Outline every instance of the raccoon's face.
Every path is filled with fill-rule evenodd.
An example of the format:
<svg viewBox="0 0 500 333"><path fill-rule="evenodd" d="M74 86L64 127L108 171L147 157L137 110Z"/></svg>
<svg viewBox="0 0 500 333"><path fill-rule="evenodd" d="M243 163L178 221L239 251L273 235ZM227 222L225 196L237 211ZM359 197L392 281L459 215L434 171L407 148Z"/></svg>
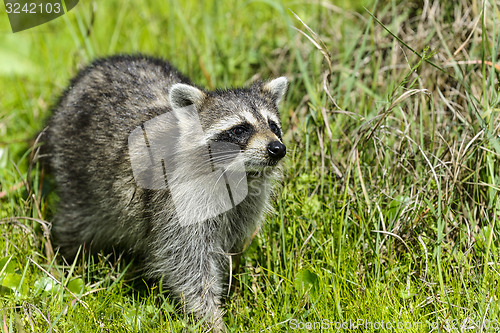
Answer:
<svg viewBox="0 0 500 333"><path fill-rule="evenodd" d="M243 160L247 172L256 172L276 165L286 154L286 147L282 141L282 130L278 110L278 105L287 89L287 80L284 76L266 83L257 83L248 88L243 88L210 92L204 92L194 87L183 84L177 84L172 87L170 93L170 100L173 107L178 108L192 104L197 108L198 114L203 130L204 142L220 152L212 152L216 156L221 154L237 156ZM227 147L224 152L214 147Z"/></svg>

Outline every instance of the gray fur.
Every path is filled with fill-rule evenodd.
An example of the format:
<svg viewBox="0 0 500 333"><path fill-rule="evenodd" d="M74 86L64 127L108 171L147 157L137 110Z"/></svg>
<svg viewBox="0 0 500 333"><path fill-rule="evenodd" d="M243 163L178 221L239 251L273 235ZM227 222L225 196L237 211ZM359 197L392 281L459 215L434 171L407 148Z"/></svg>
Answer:
<svg viewBox="0 0 500 333"><path fill-rule="evenodd" d="M277 106L286 90L286 79L282 78L266 83L257 83L248 88L208 91L193 86L189 80L163 60L140 56L117 56L96 61L77 76L61 98L49 122L45 142L51 171L55 177L60 199L53 222L52 233L55 242L66 257L72 258L83 243L92 252L118 250L140 258L147 278L163 279L164 285L177 297L185 302L186 308L201 318L206 317L219 329L223 328L220 306L227 275L230 253L239 253L259 225L268 209L272 185L279 175L279 167L269 162L265 145L271 140L281 141L281 126L278 122L279 133L270 132L268 119L264 118L259 110L265 110L279 120ZM191 103L195 105L204 131L211 131L215 140L232 140L231 132L220 133L221 120L237 116L243 112L254 116L251 136L238 141L248 167L247 177L249 192L246 198L235 208L205 222L186 225L177 223L169 190L148 190L137 186L132 173L127 143L128 135L138 126L155 117ZM182 141L189 145L190 138L179 138L178 142L168 143L175 145Z"/></svg>

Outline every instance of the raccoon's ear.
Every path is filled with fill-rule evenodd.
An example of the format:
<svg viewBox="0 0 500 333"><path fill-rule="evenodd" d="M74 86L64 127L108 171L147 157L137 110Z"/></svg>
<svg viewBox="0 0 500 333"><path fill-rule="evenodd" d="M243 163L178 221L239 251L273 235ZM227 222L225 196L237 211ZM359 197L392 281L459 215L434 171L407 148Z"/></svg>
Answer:
<svg viewBox="0 0 500 333"><path fill-rule="evenodd" d="M169 93L169 99L171 106L175 109L186 107L190 105L196 105L200 103L205 97L205 93L199 89L193 86L187 85L188 84L177 83L172 86Z"/></svg>
<svg viewBox="0 0 500 333"><path fill-rule="evenodd" d="M270 92L275 100L278 105L286 92L288 84L288 81L286 77L280 77L275 79L264 84L263 89Z"/></svg>

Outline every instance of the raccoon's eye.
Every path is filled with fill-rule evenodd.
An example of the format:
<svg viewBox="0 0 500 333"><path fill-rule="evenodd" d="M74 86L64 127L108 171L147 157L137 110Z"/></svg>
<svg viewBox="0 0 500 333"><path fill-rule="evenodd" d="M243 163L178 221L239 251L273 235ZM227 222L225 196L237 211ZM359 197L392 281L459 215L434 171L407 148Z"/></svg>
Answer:
<svg viewBox="0 0 500 333"><path fill-rule="evenodd" d="M270 121L269 123L269 127L272 132L278 136L281 134L280 131L279 127L274 122Z"/></svg>
<svg viewBox="0 0 500 333"><path fill-rule="evenodd" d="M235 136L240 136L244 134L246 132L246 128L243 126L237 126L231 129L232 134L237 135Z"/></svg>

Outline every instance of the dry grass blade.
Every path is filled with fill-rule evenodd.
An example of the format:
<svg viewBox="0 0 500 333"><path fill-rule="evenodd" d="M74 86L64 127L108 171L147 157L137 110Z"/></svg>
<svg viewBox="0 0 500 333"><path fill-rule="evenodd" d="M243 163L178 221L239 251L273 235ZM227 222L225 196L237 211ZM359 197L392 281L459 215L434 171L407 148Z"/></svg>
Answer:
<svg viewBox="0 0 500 333"><path fill-rule="evenodd" d="M367 141L371 138L373 134L377 129L388 114L399 104L408 98L416 94L420 93L429 94L429 91L426 89L410 89L402 94L393 101L391 103L389 107L382 113L378 115L378 120L369 133L366 140Z"/></svg>
<svg viewBox="0 0 500 333"><path fill-rule="evenodd" d="M456 50L453 54L453 57L455 57L467 44L471 39L476 29L479 22L480 22L483 11L483 9L481 9L481 12L477 18L471 31L467 38ZM451 59L450 57L447 61L447 62L451 61Z"/></svg>
<svg viewBox="0 0 500 333"><path fill-rule="evenodd" d="M494 63L490 61L474 60L465 60L467 61L464 61L448 62L443 65L446 67L454 66L458 64L461 65L482 65L483 63L489 66L494 67L495 70L500 71L500 64L497 63L493 64Z"/></svg>
<svg viewBox="0 0 500 333"><path fill-rule="evenodd" d="M336 102L329 91L328 85L328 79L332 72L332 57L325 44L319 36L294 12L290 10L295 17L306 29L312 36L297 28L292 26L292 28L299 32L309 40L322 54L328 65L328 70L323 76L323 89L329 98L336 107L340 110ZM327 133L329 139L332 140L333 137L329 122L327 113L325 108L321 108L321 111Z"/></svg>
<svg viewBox="0 0 500 333"><path fill-rule="evenodd" d="M295 17L306 29L311 35L313 37L311 37L301 30L295 27L291 27L296 30L302 34L311 41L311 42L323 55L328 64L329 69L331 74L332 67L331 56L329 51L325 44L317 34L304 22L302 20L296 13L291 10L290 10Z"/></svg>
<svg viewBox="0 0 500 333"><path fill-rule="evenodd" d="M371 230L371 232L384 234L395 237L397 239L402 242L406 249L407 249L408 253L410 253L414 262L416 261L416 260L413 253L408 245L403 239L402 237L394 233L386 231L380 230Z"/></svg>
<svg viewBox="0 0 500 333"><path fill-rule="evenodd" d="M74 297L75 300L79 303L86 309L93 319L96 324L98 324L98 320L94 316L93 312L87 304L77 296L62 283L51 274L32 259L28 257L28 260L32 263L39 269L55 282L65 289L65 291L69 293L70 295Z"/></svg>
<svg viewBox="0 0 500 333"><path fill-rule="evenodd" d="M387 111L389 112L396 106L403 101L412 96L419 93L423 93L428 95L431 93L426 89L410 89L402 94L392 102L390 106Z"/></svg>

